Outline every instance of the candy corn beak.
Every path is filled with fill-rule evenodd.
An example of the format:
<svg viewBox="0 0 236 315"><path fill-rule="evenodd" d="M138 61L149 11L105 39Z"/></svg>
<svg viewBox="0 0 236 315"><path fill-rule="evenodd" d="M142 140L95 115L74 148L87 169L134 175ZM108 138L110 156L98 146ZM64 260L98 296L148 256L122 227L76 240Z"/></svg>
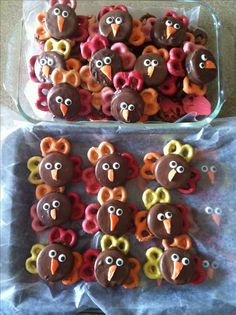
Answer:
<svg viewBox="0 0 236 315"><path fill-rule="evenodd" d="M149 66L148 68L148 72L147 70L149 78L151 78L154 72L155 68L153 66Z"/></svg>
<svg viewBox="0 0 236 315"><path fill-rule="evenodd" d="M216 67L215 63L209 60L208 59L205 63L205 68L208 69L215 69Z"/></svg>
<svg viewBox="0 0 236 315"><path fill-rule="evenodd" d="M212 172L210 171L207 173L210 181L213 186L215 182L215 174Z"/></svg>
<svg viewBox="0 0 236 315"><path fill-rule="evenodd" d="M122 111L122 115L125 121L128 121L129 112L130 111L126 109Z"/></svg>
<svg viewBox="0 0 236 315"><path fill-rule="evenodd" d="M178 277L183 267L183 264L181 262L175 261L174 264L174 269L172 274L171 279L174 280Z"/></svg>
<svg viewBox="0 0 236 315"><path fill-rule="evenodd" d="M221 219L219 215L214 213L213 212L212 217L213 221L219 226L221 221Z"/></svg>
<svg viewBox="0 0 236 315"><path fill-rule="evenodd" d="M172 26L167 26L166 31L167 39L172 35L176 33L175 27L174 29Z"/></svg>
<svg viewBox="0 0 236 315"><path fill-rule="evenodd" d="M214 275L214 269L212 268L208 268L207 273L207 275L209 279L213 279Z"/></svg>
<svg viewBox="0 0 236 315"><path fill-rule="evenodd" d="M110 182L114 182L114 170L113 169L109 169L108 172L108 178Z"/></svg>
<svg viewBox="0 0 236 315"><path fill-rule="evenodd" d="M54 220L56 220L56 209L51 209L50 214L51 218Z"/></svg>
<svg viewBox="0 0 236 315"><path fill-rule="evenodd" d="M42 68L42 72L45 77L48 78L49 77L50 67L48 65L44 65Z"/></svg>
<svg viewBox="0 0 236 315"><path fill-rule="evenodd" d="M104 75L111 81L112 80L111 67L112 66L106 65L102 67L101 70Z"/></svg>
<svg viewBox="0 0 236 315"><path fill-rule="evenodd" d="M171 232L171 220L169 219L165 219L163 222L165 228L167 233L170 234Z"/></svg>
<svg viewBox="0 0 236 315"><path fill-rule="evenodd" d="M112 32L113 32L113 36L116 37L117 34L120 26L119 24L111 24Z"/></svg>
<svg viewBox="0 0 236 315"><path fill-rule="evenodd" d="M110 282L114 275L117 268L117 266L115 265L113 265L109 267L108 272L108 281Z"/></svg>
<svg viewBox="0 0 236 315"><path fill-rule="evenodd" d="M58 170L57 169L53 169L52 171L51 169L51 175L53 180L57 180L58 178Z"/></svg>
<svg viewBox="0 0 236 315"><path fill-rule="evenodd" d="M115 230L115 228L117 225L119 221L119 220L118 216L114 214L110 214L110 230L113 231Z"/></svg>
<svg viewBox="0 0 236 315"><path fill-rule="evenodd" d="M63 115L63 117L65 117L68 111L68 108L65 104L61 103L60 105L60 109Z"/></svg>
<svg viewBox="0 0 236 315"><path fill-rule="evenodd" d="M52 258L51 261L51 272L53 276L57 270L59 266L59 263L56 259Z"/></svg>
<svg viewBox="0 0 236 315"><path fill-rule="evenodd" d="M162 282L162 279L160 278L159 278L155 281L157 281L157 285L159 288Z"/></svg>
<svg viewBox="0 0 236 315"><path fill-rule="evenodd" d="M175 169L171 169L171 170L168 175L168 180L171 182L174 178L177 173Z"/></svg>
<svg viewBox="0 0 236 315"><path fill-rule="evenodd" d="M58 15L57 18L57 23L59 31L60 32L62 32L64 24L64 18L60 15Z"/></svg>

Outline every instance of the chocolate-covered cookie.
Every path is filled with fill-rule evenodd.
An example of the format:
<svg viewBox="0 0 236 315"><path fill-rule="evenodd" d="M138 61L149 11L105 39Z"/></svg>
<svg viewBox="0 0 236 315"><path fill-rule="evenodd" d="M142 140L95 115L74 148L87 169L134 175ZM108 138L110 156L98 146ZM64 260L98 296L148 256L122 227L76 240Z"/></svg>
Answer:
<svg viewBox="0 0 236 315"><path fill-rule="evenodd" d="M148 228L153 235L159 239L171 239L178 235L180 235L183 231L183 220L182 215L178 208L175 205L162 203L152 206L148 212L147 220L147 224Z"/></svg>
<svg viewBox="0 0 236 315"><path fill-rule="evenodd" d="M110 155L106 155L99 159L96 165L95 170L95 174L98 181L104 186L109 188L113 188L124 184L126 181L128 174L128 162L126 158L118 154L108 154Z"/></svg>
<svg viewBox="0 0 236 315"><path fill-rule="evenodd" d="M178 47L182 45L186 38L186 33L187 29L185 25L178 19L171 17L164 17L166 18L159 19L156 21L152 29L151 36L152 34L152 39L155 45L159 47L165 47L163 48L174 47Z"/></svg>
<svg viewBox="0 0 236 315"><path fill-rule="evenodd" d="M189 283L193 279L195 271L195 262L190 252L189 251L177 248L169 248L161 256L159 264L161 273L165 280L173 284L182 285L180 284L185 284Z"/></svg>
<svg viewBox="0 0 236 315"><path fill-rule="evenodd" d="M61 153L57 152L53 152L45 156L40 163L39 167L39 171L40 177L44 182L50 186L55 187L60 187L65 185L71 182L73 175L73 164L71 159L67 156Z"/></svg>
<svg viewBox="0 0 236 315"><path fill-rule="evenodd" d="M80 105L80 100L78 90L74 87L69 84L65 83L61 83L51 88L47 96L47 102L50 110L54 116L59 118L70 119L77 118L79 113Z"/></svg>
<svg viewBox="0 0 236 315"><path fill-rule="evenodd" d="M89 64L90 72L94 80L99 83L105 86L112 86L112 82L114 77L116 73L122 71L122 65L120 56L115 52L107 48L104 48L95 53L92 57Z"/></svg>
<svg viewBox="0 0 236 315"><path fill-rule="evenodd" d="M191 169L187 161L181 156L177 154L169 154L160 158L156 164L154 173L157 181L160 185L168 189L176 189L185 187L189 180L191 176Z"/></svg>
<svg viewBox="0 0 236 315"><path fill-rule="evenodd" d="M144 82L147 87L156 87L162 83L163 83L166 78L168 74L167 67L167 65L164 59L156 54L152 53L148 53L140 56L137 60L135 64L134 69L136 70L143 76Z"/></svg>
<svg viewBox="0 0 236 315"><path fill-rule="evenodd" d="M55 5L51 7L48 11L46 15L45 22L46 27L51 36L52 37L56 39L67 39L71 37L75 31L78 23L77 22L77 17L75 12L70 6L63 4L55 4Z"/></svg>
<svg viewBox="0 0 236 315"><path fill-rule="evenodd" d="M95 262L94 271L96 279L101 286L106 287L113 287L118 285L122 285L128 278L130 270L130 265L126 256L122 254L119 250L113 248L111 249L107 249L100 253Z"/></svg>
<svg viewBox="0 0 236 315"><path fill-rule="evenodd" d="M119 200L109 200L109 201L103 204L98 211L97 215L97 219L98 225L102 232L106 234L113 235L121 235L125 234L128 230L131 224L131 211L126 203L118 201Z"/></svg>
<svg viewBox="0 0 236 315"><path fill-rule="evenodd" d="M71 213L71 205L70 201L64 194L56 192L52 192L52 193L47 194L40 199L37 205L37 216L44 226L48 227L60 225L68 221L70 217Z"/></svg>
<svg viewBox="0 0 236 315"><path fill-rule="evenodd" d="M201 84L205 84L210 82L216 78L217 74L216 60L210 51L204 48L199 48L201 49L197 49L191 53L187 56L185 64L188 78L189 78L191 82L201 85Z"/></svg>
<svg viewBox="0 0 236 315"><path fill-rule="evenodd" d="M59 281L65 278L69 275L72 270L74 263L74 257L71 251L66 247L62 245L58 244L50 244L43 249L40 253L37 258L36 265L39 276L44 280L48 282L54 282Z"/></svg>
<svg viewBox="0 0 236 315"><path fill-rule="evenodd" d="M115 10L113 11L108 12L104 15L103 15L99 22L99 30L100 34L106 37L111 43L118 42L123 42L129 39L129 38L131 34L133 25L133 21L132 17L128 12L121 10Z"/></svg>
<svg viewBox="0 0 236 315"><path fill-rule="evenodd" d="M50 51L52 52L44 52L39 55L36 60L34 66L34 71L36 76L39 81L39 82L46 83L52 83L50 75L54 69L59 68L66 69L65 61L63 55L60 54L56 52Z"/></svg>
<svg viewBox="0 0 236 315"><path fill-rule="evenodd" d="M128 123L134 123L140 120L144 112L144 103L142 98L138 92L132 89L127 87L117 91L112 99L111 104L111 113L112 115L116 120Z"/></svg>

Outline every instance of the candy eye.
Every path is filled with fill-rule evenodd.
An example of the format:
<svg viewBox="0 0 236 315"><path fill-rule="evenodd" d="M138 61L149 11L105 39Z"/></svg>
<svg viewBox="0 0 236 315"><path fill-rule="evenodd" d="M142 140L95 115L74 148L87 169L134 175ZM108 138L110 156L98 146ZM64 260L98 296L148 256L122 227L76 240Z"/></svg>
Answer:
<svg viewBox="0 0 236 315"><path fill-rule="evenodd" d="M217 171L216 165L215 167L214 165L210 167L211 172L216 173Z"/></svg>
<svg viewBox="0 0 236 315"><path fill-rule="evenodd" d="M47 60L43 58L39 60L40 65L42 65L42 66L47 64Z"/></svg>
<svg viewBox="0 0 236 315"><path fill-rule="evenodd" d="M46 169L48 170L52 169L52 164L50 163L46 163L45 166Z"/></svg>
<svg viewBox="0 0 236 315"><path fill-rule="evenodd" d="M208 172L208 167L205 165L201 166L201 168L202 172L206 172L204 173Z"/></svg>
<svg viewBox="0 0 236 315"><path fill-rule="evenodd" d="M55 208L59 208L60 204L61 203L57 200L56 200L52 202L52 206Z"/></svg>
<svg viewBox="0 0 236 315"><path fill-rule="evenodd" d="M67 11L63 11L62 14L63 17L66 18L69 16L69 12Z"/></svg>
<svg viewBox="0 0 236 315"><path fill-rule="evenodd" d="M151 64L153 64L151 65L155 67L159 64L158 60L154 59L155 60L152 60Z"/></svg>
<svg viewBox="0 0 236 315"><path fill-rule="evenodd" d="M172 21L171 20L167 20L165 23L166 26L172 26Z"/></svg>
<svg viewBox="0 0 236 315"><path fill-rule="evenodd" d="M179 261L179 255L175 253L171 255L171 260L174 261Z"/></svg>
<svg viewBox="0 0 236 315"><path fill-rule="evenodd" d="M65 105L70 106L72 104L72 100L68 98L65 100Z"/></svg>
<svg viewBox="0 0 236 315"><path fill-rule="evenodd" d="M131 104L128 106L128 110L130 111L134 111L135 109L135 105Z"/></svg>
<svg viewBox="0 0 236 315"><path fill-rule="evenodd" d="M144 66L150 66L151 65L151 61L149 59L145 59L147 60L144 60Z"/></svg>
<svg viewBox="0 0 236 315"><path fill-rule="evenodd" d="M112 64L111 63L112 61L110 57L105 57L103 60L106 65Z"/></svg>
<svg viewBox="0 0 236 315"><path fill-rule="evenodd" d="M54 14L55 15L59 15L61 12L59 8L55 8L53 12Z"/></svg>
<svg viewBox="0 0 236 315"><path fill-rule="evenodd" d="M116 215L118 216L122 216L123 212L123 210L119 208L118 210L117 208Z"/></svg>
<svg viewBox="0 0 236 315"><path fill-rule="evenodd" d="M106 171L109 169L109 164L108 163L105 163L102 165L102 169Z"/></svg>
<svg viewBox="0 0 236 315"><path fill-rule="evenodd" d="M96 62L96 66L97 68L101 68L103 66L103 62L101 60L97 60Z"/></svg>
<svg viewBox="0 0 236 315"><path fill-rule="evenodd" d="M112 17L108 17L106 20L107 25L108 24L112 24L114 20L114 18Z"/></svg>
<svg viewBox="0 0 236 315"><path fill-rule="evenodd" d="M55 169L59 170L60 169L62 168L62 164L58 162L54 164Z"/></svg>
<svg viewBox="0 0 236 315"><path fill-rule="evenodd" d="M184 171L184 167L182 166L178 166L176 170L177 170L178 173L183 173Z"/></svg>
<svg viewBox="0 0 236 315"><path fill-rule="evenodd" d="M48 255L49 255L50 258L52 258L56 257L57 253L55 250L50 250Z"/></svg>
<svg viewBox="0 0 236 315"><path fill-rule="evenodd" d="M176 168L177 166L177 162L175 161L171 161L169 164L170 168Z"/></svg>
<svg viewBox="0 0 236 315"><path fill-rule="evenodd" d="M49 58L48 57L47 64L50 66L52 66L54 63L53 59Z"/></svg>
<svg viewBox="0 0 236 315"><path fill-rule="evenodd" d="M211 265L212 268L214 269L218 269L219 268L219 264L215 261L213 261Z"/></svg>
<svg viewBox="0 0 236 315"><path fill-rule="evenodd" d="M57 96L55 99L57 103L63 103L63 98L61 96Z"/></svg>
<svg viewBox="0 0 236 315"><path fill-rule="evenodd" d="M115 211L115 207L113 206L109 206L108 209L109 214L110 213L114 213Z"/></svg>
<svg viewBox="0 0 236 315"><path fill-rule="evenodd" d="M119 267L121 267L124 263L123 259L119 258L116 260L116 265Z"/></svg>
<svg viewBox="0 0 236 315"><path fill-rule="evenodd" d="M182 259L182 264L186 266L189 265L190 261L189 258L185 257L183 258Z"/></svg>
<svg viewBox="0 0 236 315"><path fill-rule="evenodd" d="M120 108L123 110L127 109L128 107L127 103L123 102L120 104Z"/></svg>
<svg viewBox="0 0 236 315"><path fill-rule="evenodd" d="M168 219L172 218L172 213L170 212L166 212L165 215L166 218Z"/></svg>
<svg viewBox="0 0 236 315"><path fill-rule="evenodd" d="M165 215L163 213L159 213L157 216L157 218L159 221L163 221L165 219Z"/></svg>
<svg viewBox="0 0 236 315"><path fill-rule="evenodd" d="M116 161L113 165L113 169L115 169L116 170L120 168L120 164L117 162Z"/></svg>
<svg viewBox="0 0 236 315"><path fill-rule="evenodd" d="M180 28L180 24L176 23L175 25L174 23L174 28L177 30L181 29Z"/></svg>
<svg viewBox="0 0 236 315"><path fill-rule="evenodd" d="M109 265L111 265L113 262L113 258L111 256L107 256L109 257L106 257L105 262Z"/></svg>
<svg viewBox="0 0 236 315"><path fill-rule="evenodd" d="M117 17L115 20L115 23L120 25L120 23L121 25L123 21L121 17Z"/></svg>
<svg viewBox="0 0 236 315"><path fill-rule="evenodd" d="M215 208L214 212L218 215L222 215L222 209L218 208Z"/></svg>
<svg viewBox="0 0 236 315"><path fill-rule="evenodd" d="M49 203L46 203L43 205L43 209L46 211L50 209L50 204Z"/></svg>
<svg viewBox="0 0 236 315"><path fill-rule="evenodd" d="M207 56L204 54L202 54L201 57L202 60L205 61L207 60Z"/></svg>
<svg viewBox="0 0 236 315"><path fill-rule="evenodd" d="M210 264L208 260L203 260L202 265L203 268L209 268Z"/></svg>
<svg viewBox="0 0 236 315"><path fill-rule="evenodd" d="M205 210L206 213L210 215L211 214L213 213L213 209L210 207L206 207Z"/></svg>
<svg viewBox="0 0 236 315"><path fill-rule="evenodd" d="M61 262L65 262L66 260L66 255L64 254L60 254L58 258L58 261Z"/></svg>
<svg viewBox="0 0 236 315"><path fill-rule="evenodd" d="M202 61L199 65L200 68L203 69L205 68L205 65Z"/></svg>

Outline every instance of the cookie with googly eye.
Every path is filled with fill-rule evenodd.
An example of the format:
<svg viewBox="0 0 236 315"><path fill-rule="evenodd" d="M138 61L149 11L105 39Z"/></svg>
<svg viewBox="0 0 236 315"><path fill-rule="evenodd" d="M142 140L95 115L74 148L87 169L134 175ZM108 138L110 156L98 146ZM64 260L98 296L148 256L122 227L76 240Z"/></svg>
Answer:
<svg viewBox="0 0 236 315"><path fill-rule="evenodd" d="M111 248L103 251L98 256L95 262L94 269L95 276L97 281L101 286L106 287L114 287L118 285L121 285L125 283L129 276L130 270L130 265L125 255L115 248Z"/></svg>
<svg viewBox="0 0 236 315"><path fill-rule="evenodd" d="M156 54L152 53L148 53L140 56L137 60L135 64L134 69L138 71L143 77L144 81L144 84L148 87L156 87L162 83L163 83L166 78L168 74L167 67L167 65L164 59Z"/></svg>
<svg viewBox="0 0 236 315"><path fill-rule="evenodd" d="M54 69L59 68L66 69L65 61L63 55L60 54L56 52L43 52L38 56L34 65L34 71L37 78L39 82L44 83L51 83L51 77L50 77Z"/></svg>
<svg viewBox="0 0 236 315"><path fill-rule="evenodd" d="M212 81L216 78L217 74L217 68L216 61L212 53L208 50L204 48L199 48L194 51L187 56L185 64L187 75L191 82L192 82L199 85L204 84L206 84Z"/></svg>
<svg viewBox="0 0 236 315"><path fill-rule="evenodd" d="M40 221L43 225L47 227L56 226L60 225L66 222L70 219L71 211L71 204L69 199L63 194L55 192L54 192L47 194L40 199L37 204L37 215Z"/></svg>
<svg viewBox="0 0 236 315"><path fill-rule="evenodd" d="M134 123L140 120L144 112L144 103L142 98L138 92L132 89L127 87L117 91L114 95L111 102L111 113L114 118L119 121L121 121L127 123Z"/></svg>
<svg viewBox="0 0 236 315"><path fill-rule="evenodd" d="M122 64L120 56L115 52L107 48L104 48L95 53L92 57L89 64L90 72L94 80L99 83L105 86L112 86L113 84L113 79L116 73L122 71Z"/></svg>
<svg viewBox="0 0 236 315"><path fill-rule="evenodd" d="M205 212L217 226L220 226L222 218L223 212L221 208L219 207L214 207L209 206L205 207Z"/></svg>
<svg viewBox="0 0 236 315"><path fill-rule="evenodd" d="M99 30L100 34L106 37L111 43L127 41L131 34L132 30L132 24L133 20L131 15L126 11L120 10L114 10L109 12L108 12L104 15L101 18L99 22Z"/></svg>
<svg viewBox="0 0 236 315"><path fill-rule="evenodd" d="M63 119L74 119L78 117L80 106L80 100L78 90L74 87L69 84L65 83L61 83L51 88L47 96L47 103L50 111L55 117Z"/></svg>
<svg viewBox="0 0 236 315"><path fill-rule="evenodd" d="M109 200L109 201L103 204L98 211L97 215L97 219L98 225L102 232L106 234L118 236L123 235L127 232L131 224L131 211L127 204L123 202L121 202L117 200Z"/></svg>
<svg viewBox="0 0 236 315"><path fill-rule="evenodd" d="M182 45L186 38L186 33L187 29L185 25L178 19L171 17L167 17L160 19L158 19L153 26L151 33L152 39L154 43L156 46L165 48L178 47Z"/></svg>
<svg viewBox="0 0 236 315"><path fill-rule="evenodd" d="M73 177L73 163L71 159L67 156L61 153L57 152L53 152L46 155L42 160L39 165L39 170L40 178L48 185L54 187L60 187L65 185L71 182Z"/></svg>

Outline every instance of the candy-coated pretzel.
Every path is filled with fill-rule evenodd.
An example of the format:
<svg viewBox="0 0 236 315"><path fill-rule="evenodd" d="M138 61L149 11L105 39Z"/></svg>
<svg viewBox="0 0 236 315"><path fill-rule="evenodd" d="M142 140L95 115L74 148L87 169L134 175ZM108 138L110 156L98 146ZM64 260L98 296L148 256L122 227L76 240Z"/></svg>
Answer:
<svg viewBox="0 0 236 315"><path fill-rule="evenodd" d="M81 49L81 54L83 58L89 60L93 54L94 54L98 51L104 48L109 47L109 43L107 39L107 38L99 34L94 34L89 37L85 43L81 43L80 47Z"/></svg>
<svg viewBox="0 0 236 315"><path fill-rule="evenodd" d="M196 169L192 168L191 171L191 177L187 184L187 187L181 188L178 189L178 191L184 194L190 194L194 193L197 187L197 184L201 177L200 171Z"/></svg>
<svg viewBox="0 0 236 315"><path fill-rule="evenodd" d="M160 248L154 247L152 247L148 249L145 254L147 259L147 262L144 264L143 269L145 275L150 279L155 279L162 278L160 270L158 264L163 252L162 251Z"/></svg>
<svg viewBox="0 0 236 315"><path fill-rule="evenodd" d="M180 155L184 158L189 162L193 157L195 152L193 147L191 145L187 144L182 145L179 141L175 140L172 140L166 144L163 150L164 154L165 155L172 154L176 154Z"/></svg>
<svg viewBox="0 0 236 315"><path fill-rule="evenodd" d="M160 115L165 118L163 119L170 122L175 121L180 117L182 117L185 113L185 111L181 102L177 101L178 102L171 101L173 100L167 97L162 97L160 100L160 106L161 108Z"/></svg>
<svg viewBox="0 0 236 315"><path fill-rule="evenodd" d="M205 46L207 44L208 38L208 37L206 33L203 29L198 28L193 31L193 35L195 38L195 42L196 44Z"/></svg>
<svg viewBox="0 0 236 315"><path fill-rule="evenodd" d="M165 17L171 17L175 18L179 20L187 27L189 25L189 21L187 17L185 16L178 16L177 13L171 10L170 10L166 12L164 16Z"/></svg>
<svg viewBox="0 0 236 315"><path fill-rule="evenodd" d="M193 284L199 284L205 281L206 277L206 273L203 269L202 264L202 260L199 256L195 255L194 256L193 258L195 262L195 274L191 282Z"/></svg>
<svg viewBox="0 0 236 315"><path fill-rule="evenodd" d="M136 57L133 53L129 51L128 47L123 43L119 42L120 43L116 43L111 46L111 50L115 51L121 58L122 64L122 68L127 71L133 69L133 67L136 61Z"/></svg>
<svg viewBox="0 0 236 315"><path fill-rule="evenodd" d="M88 205L85 210L85 218L83 222L82 223L82 227L85 232L89 234L94 234L99 231L99 228L96 217L98 211L100 207L100 205L95 203Z"/></svg>
<svg viewBox="0 0 236 315"><path fill-rule="evenodd" d="M161 57L166 61L169 59L169 54L168 50L167 50L163 48L161 48L159 49L152 45L147 45L149 46L146 46L142 52L142 55L145 54L151 53L156 54Z"/></svg>
<svg viewBox="0 0 236 315"><path fill-rule="evenodd" d="M188 217L189 212L189 208L187 206L180 204L179 204L174 205L178 208L182 215L183 221L183 232L185 233L189 232L188 231L191 227L191 223Z"/></svg>
<svg viewBox="0 0 236 315"><path fill-rule="evenodd" d="M51 7L55 5L56 4L61 4L70 6L71 8L75 10L77 5L77 1L75 0L49 0L49 7Z"/></svg>
<svg viewBox="0 0 236 315"><path fill-rule="evenodd" d="M94 170L94 167L90 167L92 168L87 168L83 170L81 179L84 183L86 187L86 192L89 194L97 194L100 188L101 188L101 184L97 181Z"/></svg>
<svg viewBox="0 0 236 315"><path fill-rule="evenodd" d="M28 272L33 274L37 274L38 272L36 266L36 261L39 254L43 249L45 246L41 244L34 244L31 249L30 254L31 252L31 257L28 258L25 263L25 267Z"/></svg>
<svg viewBox="0 0 236 315"><path fill-rule="evenodd" d="M185 54L182 48L172 48L169 53L169 59L167 63L167 67L170 74L176 77L184 77L185 75L185 71L183 67L183 61L185 57Z"/></svg>
<svg viewBox="0 0 236 315"><path fill-rule="evenodd" d="M79 74L76 70L71 70L67 71L61 68L58 68L54 69L51 75L52 84L57 85L61 83L67 83L75 87L77 87L79 86L81 82Z"/></svg>
<svg viewBox="0 0 236 315"><path fill-rule="evenodd" d="M204 48L204 46L202 45L197 44L190 42L185 42L183 46L183 49L186 54L192 53L194 51L199 48Z"/></svg>
<svg viewBox="0 0 236 315"><path fill-rule="evenodd" d="M66 60L69 56L71 51L71 43L68 41L64 40L60 40L58 41L52 38L51 38L47 40L44 46L44 51L54 51L63 55Z"/></svg>
<svg viewBox="0 0 236 315"><path fill-rule="evenodd" d="M71 58L67 60L66 63L66 67L68 71L72 70L79 71L81 67L81 64L79 60L75 58Z"/></svg>
<svg viewBox="0 0 236 315"><path fill-rule="evenodd" d="M64 186L62 187L52 187L46 184L39 184L41 185L37 185L35 191L35 195L37 200L39 200L45 195L52 192L58 192L63 193L65 191L65 187Z"/></svg>
<svg viewBox="0 0 236 315"><path fill-rule="evenodd" d="M160 109L160 106L158 102L157 103L158 94L156 90L152 88L146 88L148 89L144 89L140 94L143 100L145 105L144 108L144 115L151 116L155 115Z"/></svg>
<svg viewBox="0 0 236 315"><path fill-rule="evenodd" d="M102 98L101 91L99 92L93 92L91 98L91 103L92 107L93 107L98 111L100 111L102 108L103 102Z"/></svg>
<svg viewBox="0 0 236 315"><path fill-rule="evenodd" d="M66 285L71 285L75 283L80 280L80 270L83 260L81 254L77 252L72 252L72 253L74 257L74 265L72 270L68 277L64 278L62 281L63 284Z"/></svg>
<svg viewBox="0 0 236 315"><path fill-rule="evenodd" d="M128 172L127 179L130 180L137 177L139 174L139 168L138 163L134 156L130 153L129 152L125 152L120 155L128 160Z"/></svg>
<svg viewBox="0 0 236 315"><path fill-rule="evenodd" d="M35 68L34 70L35 63L37 59L38 55L35 55L31 57L29 61L30 72L29 73L30 79L34 82L38 82L38 80L35 73Z"/></svg>
<svg viewBox="0 0 236 315"><path fill-rule="evenodd" d="M151 180L155 179L154 172L155 165L157 161L161 158L161 154L160 156L159 154L152 152L146 154L143 160L144 161L144 165L142 166L140 170L140 174L144 179Z"/></svg>
<svg viewBox="0 0 236 315"><path fill-rule="evenodd" d="M71 147L70 143L67 139L63 138L61 138L57 140L51 137L45 137L47 138L43 138L40 143L40 147L42 154L43 157L52 152L59 152L63 154L67 155L70 153Z"/></svg>
<svg viewBox="0 0 236 315"><path fill-rule="evenodd" d="M35 105L39 110L44 111L49 111L49 109L47 103L47 95L49 91L52 87L52 84L39 83L37 90L38 96Z"/></svg>
<svg viewBox="0 0 236 315"><path fill-rule="evenodd" d="M89 66L87 65L81 67L79 74L82 81L82 87L83 87L87 89L92 92L99 92L102 90L103 86L103 85L96 82L92 77L90 73Z"/></svg>
<svg viewBox="0 0 236 315"><path fill-rule="evenodd" d="M188 42L195 43L195 38L194 34L190 32L186 32L186 41Z"/></svg>
<svg viewBox="0 0 236 315"><path fill-rule="evenodd" d="M138 287L140 282L139 275L138 275L141 269L141 265L138 259L131 257L132 258L128 258L128 262L129 262L131 266L130 273L128 279L122 286L125 288L130 289Z"/></svg>
<svg viewBox="0 0 236 315"><path fill-rule="evenodd" d="M134 70L130 72L119 72L114 76L113 81L114 86L116 90L121 89L126 87L130 87L138 91L142 90L143 84L143 78L141 74L138 71Z"/></svg>
<svg viewBox="0 0 236 315"><path fill-rule="evenodd" d="M82 162L81 158L76 156L73 156L70 158L73 164L73 174L72 183L77 183L81 181L82 173Z"/></svg>
<svg viewBox="0 0 236 315"><path fill-rule="evenodd" d="M89 16L88 23L88 32L90 36L98 33L98 23L96 17L97 16L91 16L90 18Z"/></svg>
<svg viewBox="0 0 236 315"><path fill-rule="evenodd" d="M50 231L48 237L49 244L54 243L60 243L66 246L70 247L74 247L76 244L78 239L77 235L75 231L71 229L64 229L60 227L54 227L50 229Z"/></svg>
<svg viewBox="0 0 236 315"><path fill-rule="evenodd" d="M152 189L147 189L143 192L142 199L145 206L148 210L154 205L158 203L170 203L171 199L170 194L168 190L162 187L158 187L154 192Z"/></svg>
<svg viewBox="0 0 236 315"><path fill-rule="evenodd" d="M70 200L71 202L72 210L70 219L73 221L77 221L81 219L84 215L85 207L86 206L82 203L80 195L74 192L71 192L67 194L67 196Z"/></svg>
<svg viewBox="0 0 236 315"><path fill-rule="evenodd" d="M173 76L168 76L166 80L159 86L159 91L164 95L172 96L173 95L177 92L177 78Z"/></svg>
<svg viewBox="0 0 236 315"><path fill-rule="evenodd" d="M135 235L136 239L140 242L143 242L148 241L153 239L153 237L149 230L148 231L147 222L147 211L139 211L135 216L134 223L135 221L135 228L136 226Z"/></svg>
<svg viewBox="0 0 236 315"><path fill-rule="evenodd" d="M47 229L47 227L42 224L38 217L36 209L36 205L32 205L31 209L30 210L30 215L32 219L32 221L31 226L34 231L38 233L39 232L41 232Z"/></svg>
<svg viewBox="0 0 236 315"><path fill-rule="evenodd" d="M133 22L133 27L132 32L128 41L129 43L130 44L137 47L142 45L145 41L145 35L142 30L142 22L140 20L136 19L134 19Z"/></svg>
<svg viewBox="0 0 236 315"><path fill-rule="evenodd" d="M90 148L87 154L87 156L92 165L96 165L97 161L102 157L106 155L113 154L115 151L114 146L110 143L106 141L104 141L100 143L98 147L94 147Z"/></svg>
<svg viewBox="0 0 236 315"><path fill-rule="evenodd" d="M101 244L102 251L106 250L107 249L115 247L119 249L122 253L126 254L128 253L130 248L130 244L127 238L126 237L122 237L116 238L115 236L111 236L106 234L102 237L100 245Z"/></svg>
<svg viewBox="0 0 236 315"><path fill-rule="evenodd" d="M45 23L46 12L41 12L37 15L36 20L38 25L35 31L35 38L40 42L46 41L46 40L50 38L50 35L46 28Z"/></svg>
<svg viewBox="0 0 236 315"><path fill-rule="evenodd" d="M99 191L97 197L98 202L102 205L103 204L110 200L117 200L122 202L126 202L128 197L127 192L124 187L120 186L112 189L106 187L102 187Z"/></svg>
<svg viewBox="0 0 236 315"><path fill-rule="evenodd" d="M151 32L153 28L153 26L157 20L157 18L155 17L150 17L144 20L142 20L142 31L145 35L145 40L146 42L150 42L151 40Z"/></svg>
<svg viewBox="0 0 236 315"><path fill-rule="evenodd" d="M78 89L79 96L80 100L80 104L79 115L82 116L86 116L91 112L92 108L92 103L91 105L92 99L92 97L91 92L87 91L89 90L81 89L82 88Z"/></svg>
<svg viewBox="0 0 236 315"><path fill-rule="evenodd" d="M42 157L36 156L32 156L27 162L27 167L30 171L30 175L28 176L28 180L31 184L38 185L43 183L43 182L40 177L39 172L39 165L42 159Z"/></svg>
<svg viewBox="0 0 236 315"><path fill-rule="evenodd" d="M204 96L206 93L207 89L206 84L204 84L201 86L198 85L194 83L190 82L189 78L186 76L183 81L183 91L187 94L193 94L199 96Z"/></svg>
<svg viewBox="0 0 236 315"><path fill-rule="evenodd" d="M192 241L189 235L187 234L183 234L175 237L174 238L172 242L169 242L169 240L165 239L162 240L162 244L165 250L169 248L170 247L175 247L186 250L190 249L192 246Z"/></svg>
<svg viewBox="0 0 236 315"><path fill-rule="evenodd" d="M122 5L118 5L114 6L105 6L99 11L98 18L100 19L102 16L111 11L120 10L128 12L128 10L126 6Z"/></svg>
<svg viewBox="0 0 236 315"><path fill-rule="evenodd" d="M87 282L90 282L95 280L94 269L94 264L100 252L98 250L94 249L87 249L83 254L83 264L81 267L80 271L80 275L81 279Z"/></svg>

